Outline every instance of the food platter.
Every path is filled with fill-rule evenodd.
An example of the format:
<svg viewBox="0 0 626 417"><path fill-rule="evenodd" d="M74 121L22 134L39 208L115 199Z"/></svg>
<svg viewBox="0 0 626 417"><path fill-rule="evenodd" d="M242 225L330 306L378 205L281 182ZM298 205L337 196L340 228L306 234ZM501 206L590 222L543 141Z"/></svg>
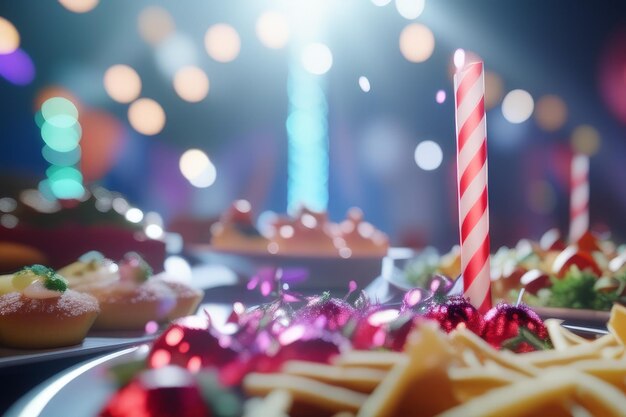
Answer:
<svg viewBox="0 0 626 417"><path fill-rule="evenodd" d="M115 332L99 333L95 332L89 334L81 344L72 346L52 349L41 349L35 350L15 349L0 347L0 369L16 366L20 366L39 362L85 356L126 348L148 342L154 339L157 334L145 334L142 332Z"/></svg>
<svg viewBox="0 0 626 417"><path fill-rule="evenodd" d="M227 267L235 273L241 281L246 282L260 271L281 268L283 276L282 281L295 288L316 290L341 288L345 289L350 281L355 281L360 287L368 284L381 274L381 270L384 258L375 256L342 258L337 256L309 255L279 255L228 251L218 250L209 245L198 244L192 245L188 248L191 255L197 258L203 263ZM394 255L400 248L390 248L388 257Z"/></svg>
<svg viewBox="0 0 626 417"><path fill-rule="evenodd" d="M67 403L72 403L72 411L74 415L89 416L95 416L115 390L115 386L107 376L107 370L114 365L144 358L148 351L148 345L141 345L117 351L81 363L49 379L33 389L12 406L5 415L5 417L53 417L67 414ZM574 326L567 326L573 331L581 335L591 338L606 334L606 331L590 327ZM74 401L79 395L83 401Z"/></svg>

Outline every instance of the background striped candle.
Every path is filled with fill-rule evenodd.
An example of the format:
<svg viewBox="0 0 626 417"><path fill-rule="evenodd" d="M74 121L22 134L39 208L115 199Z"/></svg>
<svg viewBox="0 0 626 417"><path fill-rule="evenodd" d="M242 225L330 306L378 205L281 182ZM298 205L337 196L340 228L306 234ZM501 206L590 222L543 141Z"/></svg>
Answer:
<svg viewBox="0 0 626 417"><path fill-rule="evenodd" d="M490 272L489 210L488 205L487 170L486 120L484 105L484 73L482 61L468 65L455 75L456 126L457 146L457 167L462 276L464 287L464 294L474 306L484 313L491 307Z"/></svg>
<svg viewBox="0 0 626 417"><path fill-rule="evenodd" d="M589 183L588 179L589 169L589 156L581 154L575 154L572 159L571 170L570 213L570 229L569 234L570 242L574 243L578 241L588 229L589 225Z"/></svg>

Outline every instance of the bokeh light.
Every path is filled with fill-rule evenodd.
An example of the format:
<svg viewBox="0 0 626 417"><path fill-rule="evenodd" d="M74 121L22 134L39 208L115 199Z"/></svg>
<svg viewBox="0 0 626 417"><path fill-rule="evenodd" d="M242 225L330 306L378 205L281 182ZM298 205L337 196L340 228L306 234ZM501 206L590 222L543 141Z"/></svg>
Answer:
<svg viewBox="0 0 626 417"><path fill-rule="evenodd" d="M600 149L601 139L599 132L592 126L588 125L580 125L573 130L571 138L571 144L572 148L575 152L591 156L595 154Z"/></svg>
<svg viewBox="0 0 626 417"><path fill-rule="evenodd" d="M567 108L565 102L559 97L555 95L545 95L538 99L535 108L534 116L538 125L543 129L547 131L555 131L561 128L565 123L567 116Z"/></svg>
<svg viewBox="0 0 626 417"><path fill-rule="evenodd" d="M72 127L78 121L78 111L75 105L69 100L63 97L52 97L44 102L41 108L41 113L45 121L57 127L65 128Z"/></svg>
<svg viewBox="0 0 626 417"><path fill-rule="evenodd" d="M183 100L190 102L198 102L204 99L207 95L209 91L209 79L203 70L194 66L186 66L177 71L174 77L173 85L176 92Z"/></svg>
<svg viewBox="0 0 626 417"><path fill-rule="evenodd" d="M0 76L13 84L23 86L31 83L35 76L35 67L33 62L29 55L19 47L18 49L8 54L0 54Z"/></svg>
<svg viewBox="0 0 626 417"><path fill-rule="evenodd" d="M148 43L152 45L157 45L163 41L175 31L175 24L169 12L164 8L157 6L148 6L141 11L138 17L138 28L140 36Z"/></svg>
<svg viewBox="0 0 626 417"><path fill-rule="evenodd" d="M278 49L285 47L290 37L290 30L289 23L286 16L281 13L273 11L269 11L262 14L257 21L256 26L256 32L257 36L263 45L269 48Z"/></svg>
<svg viewBox="0 0 626 417"><path fill-rule="evenodd" d="M391 0L371 0L373 4L380 7L385 6L391 2Z"/></svg>
<svg viewBox="0 0 626 417"><path fill-rule="evenodd" d="M108 95L114 100L121 103L129 103L137 99L141 92L142 84L141 79L135 70L127 65L120 64L112 66L106 71L103 78L104 87Z"/></svg>
<svg viewBox="0 0 626 417"><path fill-rule="evenodd" d="M52 165L63 166L70 166L78 164L81 158L81 149L79 145L70 150L66 152L60 152L46 145L42 150L42 155L45 160Z"/></svg>
<svg viewBox="0 0 626 417"><path fill-rule="evenodd" d="M371 88L370 82L368 78L364 76L360 76L358 82L360 87L363 92L368 92L372 89Z"/></svg>
<svg viewBox="0 0 626 417"><path fill-rule="evenodd" d="M85 183L99 180L109 172L118 159L123 146L123 141L126 136L126 129L121 121L115 116L103 110L88 109L80 114L80 121L83 132L81 143L81 157L80 166L84 179Z"/></svg>
<svg viewBox="0 0 626 417"><path fill-rule="evenodd" d="M416 63L424 62L431 57L435 47L435 39L431 30L427 27L421 24L413 23L405 27L400 34L399 44L401 53L408 61Z"/></svg>
<svg viewBox="0 0 626 417"><path fill-rule="evenodd" d="M231 26L227 24L222 23L211 26L206 32L204 41L206 50L210 57L219 62L225 63L233 61L239 54L241 46L241 42L238 32Z"/></svg>
<svg viewBox="0 0 626 417"><path fill-rule="evenodd" d="M132 127L139 133L150 136L155 135L162 131L166 121L165 113L162 107L155 100L147 98L141 98L132 103L129 107L128 112L128 119Z"/></svg>
<svg viewBox="0 0 626 417"><path fill-rule="evenodd" d="M0 17L0 54L8 54L14 52L19 47L20 43L20 37L19 33L13 24L9 21L2 17Z"/></svg>
<svg viewBox="0 0 626 417"><path fill-rule="evenodd" d="M144 215L143 211L137 208L131 208L126 211L125 216L126 220L133 223L138 223L142 221L144 217Z"/></svg>
<svg viewBox="0 0 626 417"><path fill-rule="evenodd" d="M100 0L58 0L60 4L68 10L77 13L84 13L90 11L95 8L98 4Z"/></svg>
<svg viewBox="0 0 626 417"><path fill-rule="evenodd" d="M446 92L443 90L438 90L435 98L437 103L440 104L444 103L446 99Z"/></svg>
<svg viewBox="0 0 626 417"><path fill-rule="evenodd" d="M78 146L82 133L81 126L77 123L69 127L59 127L47 121L45 121L41 129L41 135L47 146L58 152L69 152Z"/></svg>
<svg viewBox="0 0 626 417"><path fill-rule="evenodd" d="M301 56L301 61L304 69L312 74L321 75L329 71L333 63L333 58L332 53L327 45L320 43L309 43L303 50Z"/></svg>
<svg viewBox="0 0 626 417"><path fill-rule="evenodd" d="M502 113L506 120L515 124L522 123L527 120L532 115L534 107L534 102L532 96L526 91L519 88L508 93L504 98L502 104Z"/></svg>
<svg viewBox="0 0 626 417"><path fill-rule="evenodd" d="M197 176L188 180L194 187L201 188L206 188L214 184L216 180L217 176L217 172L215 166L209 160L209 165Z"/></svg>
<svg viewBox="0 0 626 417"><path fill-rule="evenodd" d="M453 55L453 63L456 69L460 70L464 67L465 63L465 50L460 48L456 49Z"/></svg>
<svg viewBox="0 0 626 417"><path fill-rule="evenodd" d="M180 33L175 33L168 37L158 45L155 51L157 65L162 74L169 78L173 77L180 68L190 65L196 65L199 57L197 46L194 40L187 35Z"/></svg>
<svg viewBox="0 0 626 417"><path fill-rule="evenodd" d="M419 167L424 170L429 171L437 169L441 165L443 158L443 153L441 147L436 142L429 140L420 142L415 149L414 156L415 161L418 166Z"/></svg>
<svg viewBox="0 0 626 417"><path fill-rule="evenodd" d="M191 179L199 176L207 167L210 163L208 156L202 151L198 149L189 149L182 154L179 163L179 167L182 174L186 179L191 180Z"/></svg>
<svg viewBox="0 0 626 417"><path fill-rule="evenodd" d="M609 39L603 49L599 65L599 73L597 78L599 81L601 95L606 105L613 115L624 124L626 124L626 84L626 26L621 26Z"/></svg>
<svg viewBox="0 0 626 417"><path fill-rule="evenodd" d="M504 84L501 77L497 74L491 71L485 71L485 93L484 102L486 110L493 108L500 103L500 101L502 98L504 90Z"/></svg>
<svg viewBox="0 0 626 417"><path fill-rule="evenodd" d="M396 0L395 2L396 8L399 14L406 19L410 20L415 19L421 15L424 9L425 5L425 0Z"/></svg>

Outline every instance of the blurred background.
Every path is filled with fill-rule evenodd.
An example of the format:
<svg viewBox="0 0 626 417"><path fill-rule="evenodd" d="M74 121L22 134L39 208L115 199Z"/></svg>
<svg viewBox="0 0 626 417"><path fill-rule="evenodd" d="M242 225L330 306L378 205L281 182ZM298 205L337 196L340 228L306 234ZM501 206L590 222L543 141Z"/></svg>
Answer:
<svg viewBox="0 0 626 417"><path fill-rule="evenodd" d="M84 188L93 190L95 213L117 212L131 223L142 224L148 236L159 238L164 229L180 229L216 219L236 199L248 199L257 215L292 212L301 202L316 210L327 210L331 220L340 221L351 206L361 207L367 220L388 234L393 245L433 245L445 250L458 241L453 75L455 68L479 59L485 62L492 246L511 245L523 237L537 238L552 226L567 232L569 204L569 167L573 151L590 155L590 222L593 230L608 231L621 242L626 234L626 190L626 2L445 0L234 0L218 2L195 0L25 0L0 2L0 234L19 227L21 217L15 208L22 203L52 212L81 194Z"/></svg>

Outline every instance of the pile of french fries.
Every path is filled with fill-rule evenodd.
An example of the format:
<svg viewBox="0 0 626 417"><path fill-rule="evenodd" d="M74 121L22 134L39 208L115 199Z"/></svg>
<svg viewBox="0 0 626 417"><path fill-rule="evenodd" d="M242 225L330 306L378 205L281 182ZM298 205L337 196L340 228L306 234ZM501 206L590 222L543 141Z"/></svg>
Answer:
<svg viewBox="0 0 626 417"><path fill-rule="evenodd" d="M247 394L258 397L254 410L249 409L248 416L269 417L287 416L382 417L436 416L453 417L492 416L551 416L626 416L626 307L616 305L611 312L608 334L593 340L582 338L561 326L559 321L551 319L545 322L555 349L521 354L496 350L470 331L460 328L448 334L443 333L434 322L423 324L410 335L404 352L362 351L352 350L337 356L331 365L302 361L287 362L278 374L249 374L242 385Z"/></svg>

